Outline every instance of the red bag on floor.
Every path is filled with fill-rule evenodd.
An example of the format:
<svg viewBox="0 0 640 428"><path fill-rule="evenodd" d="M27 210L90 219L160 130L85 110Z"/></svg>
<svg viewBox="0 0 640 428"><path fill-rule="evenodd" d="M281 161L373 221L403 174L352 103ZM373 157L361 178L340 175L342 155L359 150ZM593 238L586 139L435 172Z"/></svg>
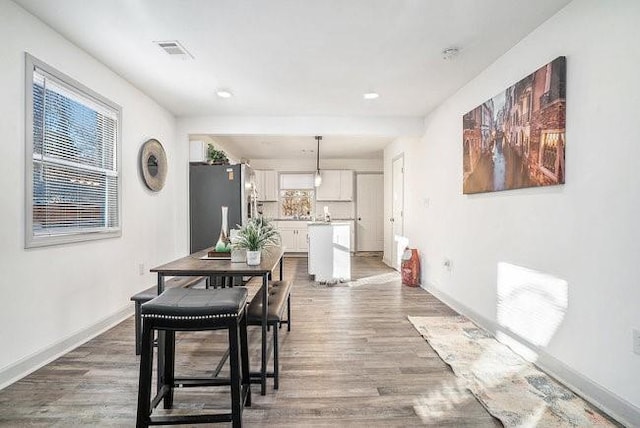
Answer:
<svg viewBox="0 0 640 428"><path fill-rule="evenodd" d="M408 286L415 287L419 286L420 282L420 261L417 249L406 248L403 253L402 257L401 268L402 283Z"/></svg>

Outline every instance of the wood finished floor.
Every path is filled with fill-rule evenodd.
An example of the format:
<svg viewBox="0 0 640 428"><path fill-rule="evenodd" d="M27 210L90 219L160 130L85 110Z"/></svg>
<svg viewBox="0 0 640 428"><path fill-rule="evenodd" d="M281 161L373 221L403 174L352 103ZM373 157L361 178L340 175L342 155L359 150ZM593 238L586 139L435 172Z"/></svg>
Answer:
<svg viewBox="0 0 640 428"><path fill-rule="evenodd" d="M357 287L321 286L308 280L305 258L286 259L285 277L294 280L292 295L293 331L280 330L281 377L279 390L273 390L270 379L266 396L259 396L259 385L254 385L253 406L244 410L243 421L248 427L343 427L347 426L380 427L434 426L443 427L501 427L468 392L458 387L455 376L408 322L407 315L430 316L455 315L454 311L423 290L402 286L398 280L382 283L374 278L378 274L386 282L391 271L377 257L354 257L353 262L353 279L373 277ZM133 317L0 392L0 426L134 426L137 396L138 360L134 353ZM178 334L177 374L187 375L210 371L227 346L222 331ZM211 412L225 410L230 401L226 390L181 389L176 394L176 412L200 410ZM252 367L258 367L259 331L252 327L250 334Z"/></svg>

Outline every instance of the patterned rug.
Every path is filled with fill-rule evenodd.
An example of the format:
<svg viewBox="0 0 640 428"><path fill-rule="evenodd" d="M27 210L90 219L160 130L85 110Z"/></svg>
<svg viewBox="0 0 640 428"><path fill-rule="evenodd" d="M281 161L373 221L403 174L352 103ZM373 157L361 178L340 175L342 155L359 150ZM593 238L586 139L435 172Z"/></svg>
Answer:
<svg viewBox="0 0 640 428"><path fill-rule="evenodd" d="M611 422L594 408L571 391L520 357L509 348L496 340L486 331L478 327L466 318L461 316L445 317L415 317L409 316L408 319L442 359L453 371L490 414L498 419L507 427L608 427L618 426Z"/></svg>

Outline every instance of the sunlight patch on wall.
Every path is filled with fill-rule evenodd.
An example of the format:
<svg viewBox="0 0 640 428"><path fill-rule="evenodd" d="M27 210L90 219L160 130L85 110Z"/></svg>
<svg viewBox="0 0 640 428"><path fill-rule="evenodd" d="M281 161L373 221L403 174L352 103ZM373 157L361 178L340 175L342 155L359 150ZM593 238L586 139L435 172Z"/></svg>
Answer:
<svg viewBox="0 0 640 428"><path fill-rule="evenodd" d="M544 347L548 344L563 320L568 306L568 282L554 276L508 263L500 262L497 268L497 320L500 325L535 346ZM497 338L502 341L507 336L500 334Z"/></svg>

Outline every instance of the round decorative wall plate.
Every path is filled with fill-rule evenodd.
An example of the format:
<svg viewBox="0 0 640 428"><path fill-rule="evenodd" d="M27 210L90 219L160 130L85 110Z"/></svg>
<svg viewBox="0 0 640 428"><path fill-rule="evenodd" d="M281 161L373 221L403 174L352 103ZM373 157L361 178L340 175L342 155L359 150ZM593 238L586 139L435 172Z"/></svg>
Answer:
<svg viewBox="0 0 640 428"><path fill-rule="evenodd" d="M143 180L149 189L156 192L161 190L165 183L168 168L166 154L162 145L157 139L150 139L142 145L140 156L140 163L141 173Z"/></svg>

